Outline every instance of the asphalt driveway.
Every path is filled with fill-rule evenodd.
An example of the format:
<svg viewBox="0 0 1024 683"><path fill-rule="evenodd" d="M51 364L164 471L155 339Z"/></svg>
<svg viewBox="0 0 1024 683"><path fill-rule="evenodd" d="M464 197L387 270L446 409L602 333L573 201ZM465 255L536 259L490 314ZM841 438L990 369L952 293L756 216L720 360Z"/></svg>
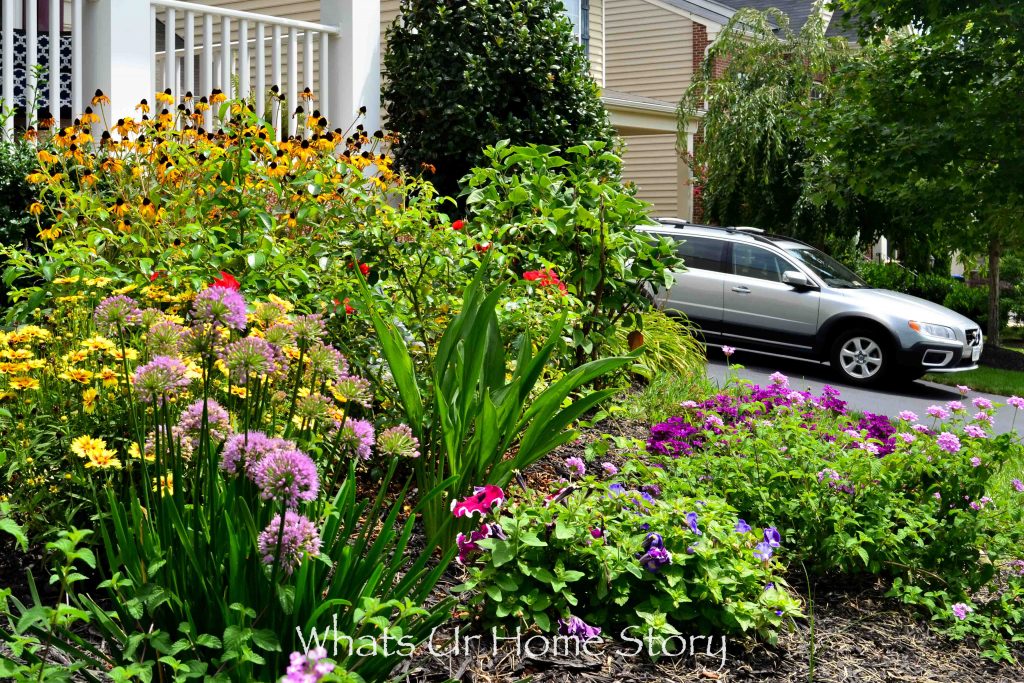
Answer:
<svg viewBox="0 0 1024 683"><path fill-rule="evenodd" d="M911 410L918 414L927 425L931 419L924 416L928 406L961 399L955 388L921 380L907 384L876 389L863 389L844 384L836 379L828 366L784 358L780 358L739 350L730 360L743 366L738 375L759 384L768 384L770 375L778 370L788 376L791 388L819 393L825 385L830 385L840 390L851 410L884 414L892 416L903 410ZM1005 405L1006 397L972 391L967 399L983 396L998 404L1005 404L996 412L994 430L998 433L1010 431L1014 421L1014 408ZM724 356L718 348L709 348L708 377L723 385L730 372ZM1024 414L1021 414L1014 428L1019 432L1024 432Z"/></svg>

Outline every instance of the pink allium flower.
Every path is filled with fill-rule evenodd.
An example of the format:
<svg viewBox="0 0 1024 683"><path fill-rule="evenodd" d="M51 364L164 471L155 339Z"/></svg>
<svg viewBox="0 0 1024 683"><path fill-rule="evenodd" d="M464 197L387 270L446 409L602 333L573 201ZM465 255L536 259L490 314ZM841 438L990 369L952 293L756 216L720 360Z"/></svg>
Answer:
<svg viewBox="0 0 1024 683"><path fill-rule="evenodd" d="M112 336L117 334L119 330L136 325L141 322L142 312L136 301L126 296L119 295L104 299L94 310L94 321L97 329L103 334Z"/></svg>
<svg viewBox="0 0 1024 683"><path fill-rule="evenodd" d="M400 424L383 430L377 437L377 449L381 455L416 459L421 455L419 450L420 444L409 426L404 424Z"/></svg>
<svg viewBox="0 0 1024 683"><path fill-rule="evenodd" d="M898 412L898 419L909 422L917 422L919 419L918 415L912 411L906 410Z"/></svg>
<svg viewBox="0 0 1024 683"><path fill-rule="evenodd" d="M223 471L233 474L237 474L244 468L250 469L267 454L277 450L287 450L296 448L295 443L279 438L271 438L259 431L235 434L228 438L221 457L220 467Z"/></svg>
<svg viewBox="0 0 1024 683"><path fill-rule="evenodd" d="M505 494L500 487L493 485L486 485L482 487L476 487L473 494L461 501L453 501L451 507L454 516L458 518L469 517L479 514L483 517L490 512L499 508L505 500Z"/></svg>
<svg viewBox="0 0 1024 683"><path fill-rule="evenodd" d="M305 555L318 555L321 545L321 540L315 525L307 518L290 510L286 510L283 526L280 514L274 516L269 524L259 535L257 541L258 550L264 563L272 566L279 554L278 566L289 576L301 563Z"/></svg>
<svg viewBox="0 0 1024 683"><path fill-rule="evenodd" d="M347 418L341 428L341 433L339 437L339 445L343 452L350 453L363 460L368 460L371 456L373 446L375 442L375 429L373 424L365 420Z"/></svg>
<svg viewBox="0 0 1024 683"><path fill-rule="evenodd" d="M971 401L975 408L982 410L987 410L993 408L993 403L989 399L982 397L976 397Z"/></svg>
<svg viewBox="0 0 1024 683"><path fill-rule="evenodd" d="M238 330L244 330L247 324L246 303L244 298L239 291L229 287L213 286L199 292L194 299L192 309L192 316L195 320L217 326Z"/></svg>
<svg viewBox="0 0 1024 683"><path fill-rule="evenodd" d="M191 383L187 375L188 370L184 364L178 359L166 356L156 356L147 364L137 367L133 376L133 384L140 400L145 403L156 403L162 405L164 400L176 396L184 391Z"/></svg>
<svg viewBox="0 0 1024 683"><path fill-rule="evenodd" d="M192 451L199 449L204 403L201 398L193 403L184 410L173 433L179 438L189 438ZM206 400L207 426L211 446L217 446L228 438L230 431L230 419L227 411L213 399Z"/></svg>
<svg viewBox="0 0 1024 683"><path fill-rule="evenodd" d="M271 451L249 469L249 476L261 491L261 497L265 500L281 501L288 507L294 508L301 501L315 500L319 491L319 481L316 466L310 457L297 449Z"/></svg>

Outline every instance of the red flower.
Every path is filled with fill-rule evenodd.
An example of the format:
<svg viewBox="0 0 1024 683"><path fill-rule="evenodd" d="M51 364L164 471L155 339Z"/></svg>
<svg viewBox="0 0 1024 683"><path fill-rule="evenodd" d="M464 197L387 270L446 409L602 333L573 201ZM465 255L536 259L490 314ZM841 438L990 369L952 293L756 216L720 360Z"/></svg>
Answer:
<svg viewBox="0 0 1024 683"><path fill-rule="evenodd" d="M463 220L460 219L453 222L451 227L455 230L462 230L465 224Z"/></svg>
<svg viewBox="0 0 1024 683"><path fill-rule="evenodd" d="M353 307L349 305L350 298L347 297L341 302L336 298L332 300L336 308L340 306L344 305L344 310L347 315L351 315L356 312Z"/></svg>
<svg viewBox="0 0 1024 683"><path fill-rule="evenodd" d="M164 274L162 271L154 271L150 276L150 282L153 282Z"/></svg>
<svg viewBox="0 0 1024 683"><path fill-rule="evenodd" d="M368 265L364 263L360 263L359 267L361 274L365 277L369 275L370 269Z"/></svg>
<svg viewBox="0 0 1024 683"><path fill-rule="evenodd" d="M474 249L478 252L482 253L486 253L489 249L491 245L490 243L479 243L474 245Z"/></svg>
<svg viewBox="0 0 1024 683"><path fill-rule="evenodd" d="M222 287L235 290L240 290L240 284L234 276L224 271L220 271L221 278L214 278L213 282L211 286L218 287Z"/></svg>
<svg viewBox="0 0 1024 683"><path fill-rule="evenodd" d="M565 284L560 281L556 273L550 268L545 270L528 271L523 274L524 279L531 282L538 282L538 285L542 287L553 286L558 288L563 294L567 292Z"/></svg>
<svg viewBox="0 0 1024 683"><path fill-rule="evenodd" d="M455 518L472 517L476 514L483 516L501 506L505 499L505 495L500 487L493 485L486 485L482 487L475 487L473 495L461 501L452 501L451 509Z"/></svg>

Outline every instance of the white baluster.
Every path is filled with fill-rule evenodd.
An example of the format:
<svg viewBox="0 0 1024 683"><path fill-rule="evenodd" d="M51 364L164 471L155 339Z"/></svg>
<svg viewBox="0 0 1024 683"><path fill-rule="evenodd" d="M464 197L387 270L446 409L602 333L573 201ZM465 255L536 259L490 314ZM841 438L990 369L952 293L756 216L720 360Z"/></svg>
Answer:
<svg viewBox="0 0 1024 683"><path fill-rule="evenodd" d="M297 99L298 87L297 83L298 41L297 29L293 27L289 29L288 50L288 74L287 109L284 114L287 118L287 131L289 136L295 133L295 124L294 113L297 106Z"/></svg>
<svg viewBox="0 0 1024 683"><path fill-rule="evenodd" d="M157 103L152 100L155 91L158 87L157 82L157 70L156 39L156 27L158 18L157 7L154 5L150 5L150 28L149 33L150 53L150 84L154 92L147 93L146 97L151 103L154 111L156 111ZM111 112L111 116L120 116L119 112Z"/></svg>
<svg viewBox="0 0 1024 683"><path fill-rule="evenodd" d="M249 98L250 92L250 71L248 41L248 20L242 19L239 23L238 64L239 88L238 96L243 99Z"/></svg>
<svg viewBox="0 0 1024 683"><path fill-rule="evenodd" d="M221 84L220 88L229 99L232 97L231 78L232 63L231 48L231 19L225 15L222 20L221 55Z"/></svg>
<svg viewBox="0 0 1024 683"><path fill-rule="evenodd" d="M73 0L71 29L72 35L72 56L71 60L72 78L72 89L71 112L72 118L79 115L84 109L85 104L83 96L84 83L83 85L83 38L84 34L83 21L83 0ZM30 1L29 5L35 4Z"/></svg>
<svg viewBox="0 0 1024 683"><path fill-rule="evenodd" d="M2 37L3 79L2 85L3 89L2 110L0 115L4 116L4 130L7 135L13 134L14 128L14 121L13 116L15 104L14 91L14 0L3 0L2 9L3 16Z"/></svg>
<svg viewBox="0 0 1024 683"><path fill-rule="evenodd" d="M165 46L165 78L164 83L165 89L171 89L177 102L177 97L178 93L173 91L176 85L176 33L175 29L176 23L176 13L174 8L169 7L166 9L165 20L164 38ZM174 116L174 104L170 104L169 109Z"/></svg>
<svg viewBox="0 0 1024 683"><path fill-rule="evenodd" d="M208 99L214 86L214 32L213 15L204 13L203 22L203 43L201 57L201 78L200 87L201 93L196 94L201 97L205 95ZM204 124L207 128L211 128L212 112L212 108L204 114Z"/></svg>
<svg viewBox="0 0 1024 683"><path fill-rule="evenodd" d="M256 22L255 48L256 46L255 71L255 103L257 116L262 118L265 112L266 90L266 73L265 26L264 21Z"/></svg>
<svg viewBox="0 0 1024 683"><path fill-rule="evenodd" d="M330 74L329 67L329 35L324 32L320 32L320 53L319 57L320 79L320 84L318 96L319 108L322 116L327 118L330 123L331 120L331 113L329 109L330 98L329 93ZM341 125L339 121L337 125Z"/></svg>
<svg viewBox="0 0 1024 683"><path fill-rule="evenodd" d="M282 95L284 85L282 81L281 58L281 47L282 31L280 25L274 24L272 31L272 84L278 88L278 96ZM275 131L277 131L278 139L285 137L285 128L281 123L282 120L280 102L276 102L273 111L273 119L272 124Z"/></svg>
<svg viewBox="0 0 1024 683"><path fill-rule="evenodd" d="M183 65L184 87L185 92L190 92L195 96L196 87L195 84L195 66L194 55L195 47L194 43L195 21L195 16L193 11L186 11L184 15L184 52ZM194 107L194 100L189 106L190 109Z"/></svg>
<svg viewBox="0 0 1024 683"><path fill-rule="evenodd" d="M61 12L61 0L49 0L49 39L49 77L50 111L59 128L61 120L60 91L60 60L61 24L60 18Z"/></svg>
<svg viewBox="0 0 1024 683"><path fill-rule="evenodd" d="M32 125L37 117L37 94L38 87L36 69L38 62L38 6L36 2L29 2L27 6L26 19L26 40L27 44L26 65L26 79L25 98L27 121L27 125ZM9 54L4 47L4 54Z"/></svg>
<svg viewBox="0 0 1024 683"><path fill-rule="evenodd" d="M313 53L314 37L312 31L306 30L304 34L303 65L304 68L302 88L308 87L312 89L314 85L313 80L313 73L314 57Z"/></svg>

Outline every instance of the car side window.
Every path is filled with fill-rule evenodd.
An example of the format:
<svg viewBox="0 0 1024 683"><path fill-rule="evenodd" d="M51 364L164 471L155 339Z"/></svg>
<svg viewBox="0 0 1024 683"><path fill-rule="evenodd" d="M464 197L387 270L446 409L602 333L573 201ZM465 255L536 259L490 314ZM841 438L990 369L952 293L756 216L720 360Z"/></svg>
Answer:
<svg viewBox="0 0 1024 683"><path fill-rule="evenodd" d="M723 260L725 241L693 236L683 236L678 243L677 254L684 259L684 268L721 272L725 271Z"/></svg>
<svg viewBox="0 0 1024 683"><path fill-rule="evenodd" d="M785 271L794 269L786 260L770 251L754 245L743 243L733 243L732 255L733 274L776 282L782 282L782 275Z"/></svg>

